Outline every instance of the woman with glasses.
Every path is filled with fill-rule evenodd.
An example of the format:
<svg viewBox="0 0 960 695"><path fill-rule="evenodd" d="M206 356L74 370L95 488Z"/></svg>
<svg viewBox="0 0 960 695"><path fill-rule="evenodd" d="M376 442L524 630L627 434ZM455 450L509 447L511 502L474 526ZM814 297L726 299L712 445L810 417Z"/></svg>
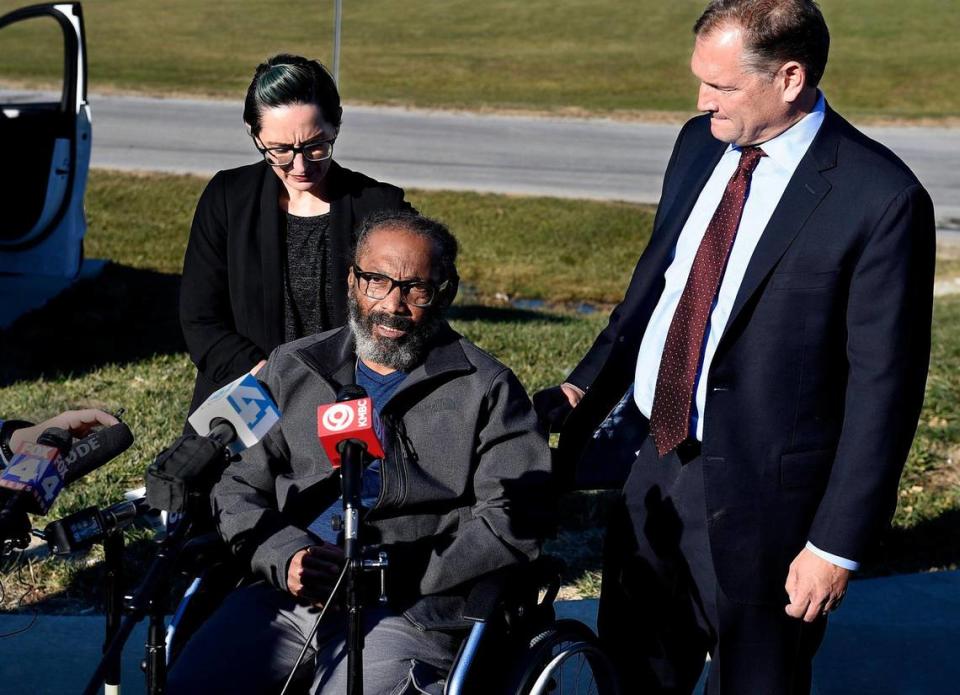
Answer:
<svg viewBox="0 0 960 695"><path fill-rule="evenodd" d="M198 370L191 412L215 389L253 368L281 343L342 325L347 321L346 286L356 229L367 215L381 211L412 210L401 189L338 166L332 156L341 121L340 97L332 77L320 63L296 55L277 55L258 66L246 96L243 117L252 141L263 158L259 163L216 173L199 200L185 256L179 314L190 355Z"/></svg>

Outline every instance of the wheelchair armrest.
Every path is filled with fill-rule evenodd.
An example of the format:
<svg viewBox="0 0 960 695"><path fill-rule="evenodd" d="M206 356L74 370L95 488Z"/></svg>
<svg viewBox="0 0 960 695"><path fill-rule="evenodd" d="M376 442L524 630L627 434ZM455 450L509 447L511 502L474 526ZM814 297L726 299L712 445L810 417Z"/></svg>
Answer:
<svg viewBox="0 0 960 695"><path fill-rule="evenodd" d="M199 567L203 567L222 562L231 558L228 546L223 541L217 532L211 531L189 539L183 546L178 559L181 566L189 571L194 571Z"/></svg>
<svg viewBox="0 0 960 695"><path fill-rule="evenodd" d="M467 620L477 622L489 620L502 605L508 594L521 594L525 591L535 596L541 587L546 586L547 590L542 604L552 604L559 588L559 579L564 563L559 559L552 556L542 556L530 564L514 565L496 570L480 577L474 584L467 597L462 616Z"/></svg>
<svg viewBox="0 0 960 695"><path fill-rule="evenodd" d="M505 588L515 567L509 567L486 574L476 581L467 596L462 616L467 620L478 622L486 621L492 617L499 604Z"/></svg>

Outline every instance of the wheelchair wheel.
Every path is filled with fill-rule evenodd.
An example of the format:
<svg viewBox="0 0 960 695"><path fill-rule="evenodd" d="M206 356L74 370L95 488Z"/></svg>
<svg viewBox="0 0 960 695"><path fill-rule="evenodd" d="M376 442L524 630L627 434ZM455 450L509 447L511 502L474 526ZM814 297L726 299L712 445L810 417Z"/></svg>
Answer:
<svg viewBox="0 0 960 695"><path fill-rule="evenodd" d="M618 691L613 667L608 658L599 648L596 637L591 630L581 623L573 620L560 620L537 634L529 641L528 650L518 668L510 692L522 695L616 695Z"/></svg>

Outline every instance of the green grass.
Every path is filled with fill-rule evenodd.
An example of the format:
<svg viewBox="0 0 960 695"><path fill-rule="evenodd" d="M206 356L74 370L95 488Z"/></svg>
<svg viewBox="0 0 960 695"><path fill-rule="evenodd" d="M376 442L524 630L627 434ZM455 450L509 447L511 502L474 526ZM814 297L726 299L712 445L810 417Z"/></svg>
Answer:
<svg viewBox="0 0 960 695"><path fill-rule="evenodd" d="M705 0L568 0L559 3L548 0L409 0L367 0L344 4L341 85L346 100L431 107L481 109L521 109L602 113L657 111L690 112L695 108L695 84L688 71L692 24L703 7ZM91 88L151 93L188 93L240 99L258 62L274 52L291 51L331 60L333 2L290 6L246 0L223 3L197 3L190 0L97 0L84 3ZM832 104L853 116L948 117L960 114L960 96L954 88L956 46L960 17L954 0L823 0L822 5L832 33L833 53L824 85ZM49 29L11 28L9 47L0 53L0 75L9 80L50 82L59 73L59 59L38 36L54 32ZM20 6L23 0L1 0L0 12Z"/></svg>
<svg viewBox="0 0 960 695"><path fill-rule="evenodd" d="M204 182L196 177L159 175L143 176L93 170L87 196L89 223L86 255L114 260L99 280L83 284L16 326L17 341L0 341L0 415L41 419L71 407L127 408L126 418L138 438L130 452L64 491L51 518L86 507L117 501L125 489L143 484L143 472L154 456L177 437L188 404L194 373L178 331L176 303L179 271L192 212ZM411 191L410 198L423 211L446 219L463 244L462 272L469 289L453 309L455 327L513 368L530 392L558 382L577 361L605 322L606 310L586 315L569 310L564 302L613 302L624 287L649 234L651 211L643 206L488 195ZM937 300L931 373L919 432L905 472L894 529L867 568L871 573L955 566L960 559L960 313L960 295ZM0 607L15 607L21 598L46 610L78 610L95 602L102 572L97 553L71 562L47 557L19 570L0 571ZM598 590L601 532L608 495L578 495L565 499L561 532L548 548L568 561L568 591L593 596ZM498 293L562 304L549 310L521 309L496 299ZM150 557L150 547L142 541L133 545L133 577ZM579 259L575 268L567 257Z"/></svg>
<svg viewBox="0 0 960 695"><path fill-rule="evenodd" d="M937 249L936 279L939 282L960 280L960 244L952 243L939 243Z"/></svg>
<svg viewBox="0 0 960 695"><path fill-rule="evenodd" d="M581 302L609 303L618 301L650 233L654 210L651 206L542 198L524 198L490 194L411 191L407 195L422 213L445 221L461 242L462 251L458 264L466 296L489 300L499 295L557 302ZM112 172L92 171L87 198L90 231L86 243L87 256L110 258L129 266L166 273L179 273L194 207L206 180L195 176L146 176Z"/></svg>

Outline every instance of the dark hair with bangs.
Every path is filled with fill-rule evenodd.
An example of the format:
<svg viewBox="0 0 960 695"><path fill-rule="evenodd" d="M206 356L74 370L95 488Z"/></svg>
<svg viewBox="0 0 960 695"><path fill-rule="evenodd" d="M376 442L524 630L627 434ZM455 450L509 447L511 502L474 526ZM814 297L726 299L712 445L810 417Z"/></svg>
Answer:
<svg viewBox="0 0 960 695"><path fill-rule="evenodd" d="M320 62L300 56L289 54L278 54L257 66L254 76L247 91L244 106L243 119L254 136L259 135L262 126L261 118L263 109L296 104L314 104L320 109L323 119L339 130L342 112L338 90L332 76Z"/></svg>
<svg viewBox="0 0 960 695"><path fill-rule="evenodd" d="M744 32L745 59L748 68L755 72L773 72L786 62L796 61L805 68L807 86L817 87L824 73L828 58L830 38L828 29L819 7L813 0L712 0L694 25L693 30L697 36L704 36L725 25L739 26Z"/></svg>

